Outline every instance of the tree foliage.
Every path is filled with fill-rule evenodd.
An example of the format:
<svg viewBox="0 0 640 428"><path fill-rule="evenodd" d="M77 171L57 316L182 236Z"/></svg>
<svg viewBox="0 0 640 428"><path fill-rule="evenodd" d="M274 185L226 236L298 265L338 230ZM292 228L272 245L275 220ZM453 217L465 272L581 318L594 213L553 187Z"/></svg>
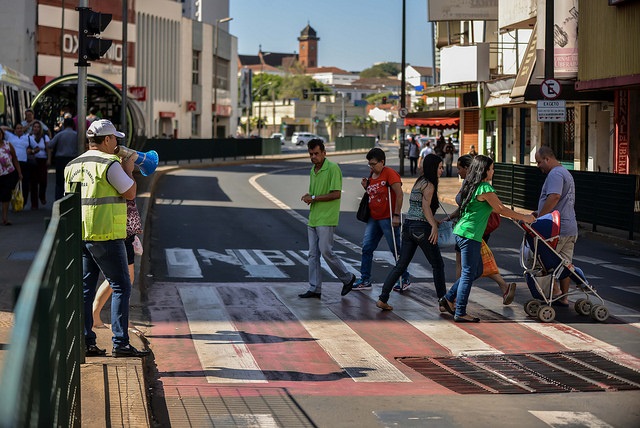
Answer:
<svg viewBox="0 0 640 428"><path fill-rule="evenodd" d="M401 71L400 64L391 62L386 62L384 63L380 63L373 66L364 70L360 74L360 78L384 77L395 76Z"/></svg>

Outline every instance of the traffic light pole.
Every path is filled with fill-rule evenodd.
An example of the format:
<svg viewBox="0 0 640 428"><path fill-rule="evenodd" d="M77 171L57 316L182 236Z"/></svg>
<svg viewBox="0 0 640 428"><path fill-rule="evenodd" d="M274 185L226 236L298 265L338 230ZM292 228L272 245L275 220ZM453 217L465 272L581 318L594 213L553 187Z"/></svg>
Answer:
<svg viewBox="0 0 640 428"><path fill-rule="evenodd" d="M77 65L78 67L77 106L77 125L78 147L78 154L85 153L86 126L87 96L87 64L81 56L84 51L84 46L79 46L78 52L79 58ZM78 0L78 9L88 7L88 0ZM85 38L79 33L78 42L84 45ZM82 20L82 15L79 19Z"/></svg>

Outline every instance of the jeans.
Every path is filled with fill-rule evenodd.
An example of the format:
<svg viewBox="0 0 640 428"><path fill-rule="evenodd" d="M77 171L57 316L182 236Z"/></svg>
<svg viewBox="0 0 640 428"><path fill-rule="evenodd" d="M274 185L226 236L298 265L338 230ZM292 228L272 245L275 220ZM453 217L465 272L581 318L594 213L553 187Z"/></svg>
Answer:
<svg viewBox="0 0 640 428"><path fill-rule="evenodd" d="M410 171L411 175L415 175L416 174L418 165L417 166L418 161L418 157L409 157L410 163Z"/></svg>
<svg viewBox="0 0 640 428"><path fill-rule="evenodd" d="M394 228L392 233L391 222L389 218L380 220L370 218L366 227L362 246L361 269L360 268L362 281L370 281L372 266L373 254L383 236L384 236L391 252L399 255L401 246L400 235L400 227ZM409 273L405 270L402 275L404 280L409 280ZM396 244L394 250L394 236Z"/></svg>
<svg viewBox="0 0 640 428"><path fill-rule="evenodd" d="M322 286L322 269L320 256L322 256L329 267L336 277L345 284L349 283L353 279L353 274L349 272L344 264L335 254L332 249L335 227L333 226L318 226L314 227L308 226L308 232L309 254L308 258L310 291L320 293Z"/></svg>
<svg viewBox="0 0 640 428"><path fill-rule="evenodd" d="M452 164L445 164L446 177L451 177L452 175Z"/></svg>
<svg viewBox="0 0 640 428"><path fill-rule="evenodd" d="M411 261L418 247L420 247L425 256L431 265L433 273L435 287L438 298L444 296L446 292L446 286L444 268L444 263L438 246L430 243L428 239L431 232L431 226L428 222L409 220L405 220L402 232L402 241L400 257L396 265L389 274L384 283L379 299L386 303L388 300L393 286L404 272Z"/></svg>
<svg viewBox="0 0 640 428"><path fill-rule="evenodd" d="M95 297L97 283L101 271L112 288L111 317L114 347L120 347L129 345L128 325L129 319L129 300L131 292L131 286L124 240L97 241L84 241L82 251L83 273L84 321L85 342L87 346L96 344L96 334L92 331L93 325L92 305Z"/></svg>
<svg viewBox="0 0 640 428"><path fill-rule="evenodd" d="M61 199L64 195L64 189L65 185L64 178L64 170L67 165L75 157L66 157L56 156L54 160L56 173L55 180L55 200Z"/></svg>
<svg viewBox="0 0 640 428"><path fill-rule="evenodd" d="M481 242L455 235L457 244L460 249L461 255L461 276L453 285L447 293L445 297L450 302L456 301L455 315L459 317L466 315L466 308L473 281L481 276L483 271L483 266L480 248L481 248Z"/></svg>

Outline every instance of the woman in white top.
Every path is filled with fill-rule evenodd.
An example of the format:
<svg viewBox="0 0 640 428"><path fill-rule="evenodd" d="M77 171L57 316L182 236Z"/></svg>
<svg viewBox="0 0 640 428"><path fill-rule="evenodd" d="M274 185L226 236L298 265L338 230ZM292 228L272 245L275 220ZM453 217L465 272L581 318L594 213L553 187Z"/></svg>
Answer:
<svg viewBox="0 0 640 428"><path fill-rule="evenodd" d="M31 175L30 185L31 197L31 210L38 210L38 199L43 206L47 204L46 197L48 158L48 148L49 138L45 134L41 123L36 121L32 125L31 133L28 138L29 140L29 147L26 154L34 154L36 163L31 165L30 171Z"/></svg>

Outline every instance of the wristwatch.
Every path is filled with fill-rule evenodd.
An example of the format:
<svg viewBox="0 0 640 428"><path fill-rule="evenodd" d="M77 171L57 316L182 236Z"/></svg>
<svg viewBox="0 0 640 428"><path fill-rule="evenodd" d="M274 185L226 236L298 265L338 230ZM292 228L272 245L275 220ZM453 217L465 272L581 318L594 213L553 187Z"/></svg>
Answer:
<svg viewBox="0 0 640 428"><path fill-rule="evenodd" d="M311 197L312 200L315 200L316 198L315 194L314 196L313 194Z"/></svg>

